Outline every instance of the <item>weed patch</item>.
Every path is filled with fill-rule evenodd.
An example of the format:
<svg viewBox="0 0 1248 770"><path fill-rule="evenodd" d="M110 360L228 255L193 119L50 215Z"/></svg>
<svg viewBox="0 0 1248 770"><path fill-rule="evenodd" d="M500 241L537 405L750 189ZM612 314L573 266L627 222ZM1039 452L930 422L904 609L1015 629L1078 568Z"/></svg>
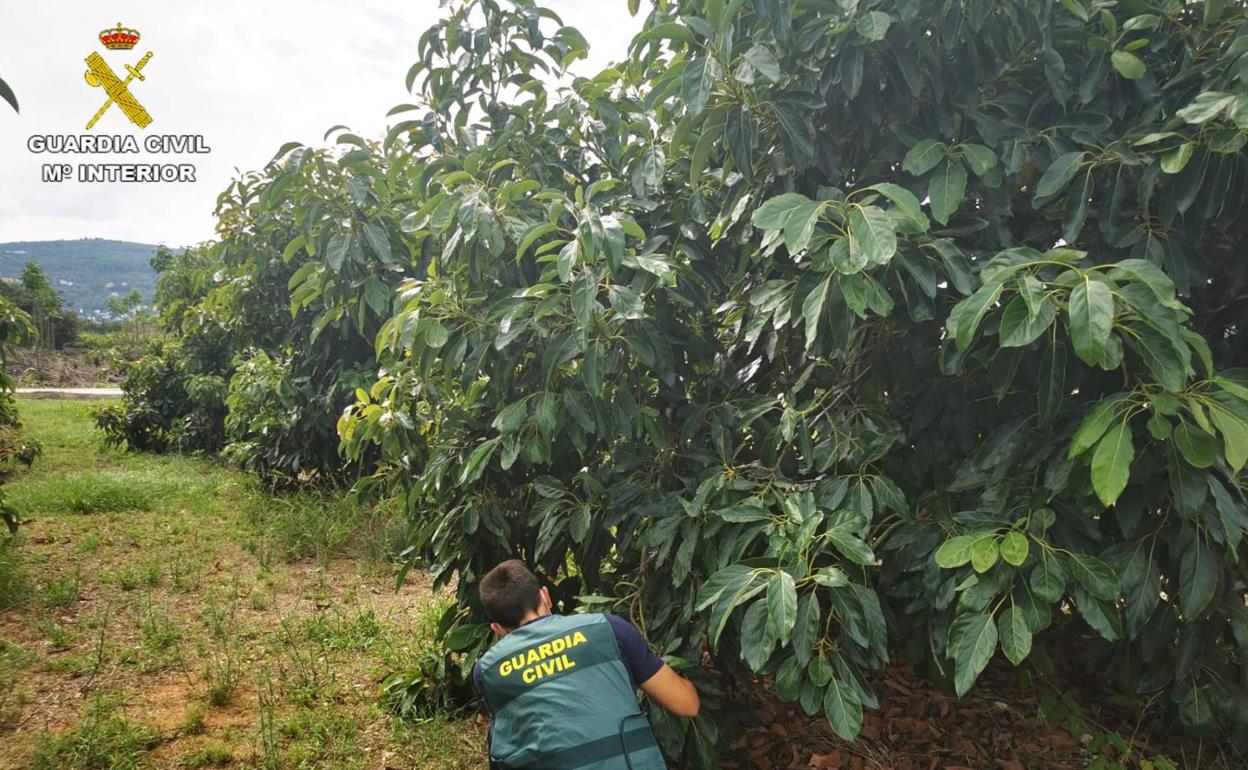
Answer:
<svg viewBox="0 0 1248 770"><path fill-rule="evenodd" d="M228 765L233 761L234 757L231 751L223 746L215 745L201 748L188 753L181 759L180 766L189 770L194 770L200 768Z"/></svg>
<svg viewBox="0 0 1248 770"><path fill-rule="evenodd" d="M31 587L24 570L23 555L20 549L20 538L4 536L0 541L0 610L24 606L29 600L31 593Z"/></svg>
<svg viewBox="0 0 1248 770"><path fill-rule="evenodd" d="M36 754L32 766L34 770L135 770L142 767L145 754L161 742L159 733L149 727L129 721L120 710L121 699L116 696L95 696L87 706L83 720L71 730L59 735L49 735Z"/></svg>
<svg viewBox="0 0 1248 770"><path fill-rule="evenodd" d="M148 473L125 471L99 471L91 470L45 478L25 484L12 485L11 502L20 510L30 513L53 514L88 514L152 510L157 503L178 493L182 486L178 481Z"/></svg>
<svg viewBox="0 0 1248 770"><path fill-rule="evenodd" d="M81 576L76 570L72 575L55 581L48 585L42 592L42 602L46 608L63 609L69 607L78 601L80 595L81 581Z"/></svg>

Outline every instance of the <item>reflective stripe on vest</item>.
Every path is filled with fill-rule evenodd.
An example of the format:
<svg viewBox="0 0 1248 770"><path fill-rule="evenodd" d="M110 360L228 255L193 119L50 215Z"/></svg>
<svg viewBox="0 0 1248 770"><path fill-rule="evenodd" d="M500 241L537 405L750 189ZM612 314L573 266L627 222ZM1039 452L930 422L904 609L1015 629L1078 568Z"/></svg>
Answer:
<svg viewBox="0 0 1248 770"><path fill-rule="evenodd" d="M507 767L552 770L667 770L647 719L639 710L636 693L606 615L595 615L551 616L529 623L501 638L480 660L482 687L494 719L491 728L491 759Z"/></svg>

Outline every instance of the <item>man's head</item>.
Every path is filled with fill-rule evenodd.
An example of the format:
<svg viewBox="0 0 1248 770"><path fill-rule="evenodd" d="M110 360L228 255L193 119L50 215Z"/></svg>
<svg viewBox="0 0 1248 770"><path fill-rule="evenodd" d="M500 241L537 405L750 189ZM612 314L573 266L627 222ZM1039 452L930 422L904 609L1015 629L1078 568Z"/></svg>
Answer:
<svg viewBox="0 0 1248 770"><path fill-rule="evenodd" d="M513 559L500 563L484 576L479 587L480 600L491 622L491 628L499 635L505 635L529 620L549 614L553 606L547 589L541 586L537 578L521 561Z"/></svg>

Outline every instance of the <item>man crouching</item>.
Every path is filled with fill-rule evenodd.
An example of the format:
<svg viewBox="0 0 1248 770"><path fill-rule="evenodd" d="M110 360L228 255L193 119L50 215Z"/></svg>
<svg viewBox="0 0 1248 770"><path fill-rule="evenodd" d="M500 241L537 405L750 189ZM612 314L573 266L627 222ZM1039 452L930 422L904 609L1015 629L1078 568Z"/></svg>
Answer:
<svg viewBox="0 0 1248 770"><path fill-rule="evenodd" d="M493 568L480 582L480 600L500 640L480 658L473 670L474 683L492 717L490 736L491 767L554 770L665 770L666 766L649 722L637 703L636 688L678 716L695 717L701 704L695 687L654 654L637 628L623 618L604 614L554 615L549 593L520 560L509 560Z"/></svg>

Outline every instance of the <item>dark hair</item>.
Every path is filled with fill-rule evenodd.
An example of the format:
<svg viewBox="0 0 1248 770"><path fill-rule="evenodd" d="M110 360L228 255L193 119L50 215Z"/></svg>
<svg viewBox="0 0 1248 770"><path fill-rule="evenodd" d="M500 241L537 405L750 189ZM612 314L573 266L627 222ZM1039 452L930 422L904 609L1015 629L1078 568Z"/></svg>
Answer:
<svg viewBox="0 0 1248 770"><path fill-rule="evenodd" d="M538 609L540 584L537 578L521 560L513 559L499 564L484 576L479 587L479 597L489 619L509 629L517 628L525 615Z"/></svg>

